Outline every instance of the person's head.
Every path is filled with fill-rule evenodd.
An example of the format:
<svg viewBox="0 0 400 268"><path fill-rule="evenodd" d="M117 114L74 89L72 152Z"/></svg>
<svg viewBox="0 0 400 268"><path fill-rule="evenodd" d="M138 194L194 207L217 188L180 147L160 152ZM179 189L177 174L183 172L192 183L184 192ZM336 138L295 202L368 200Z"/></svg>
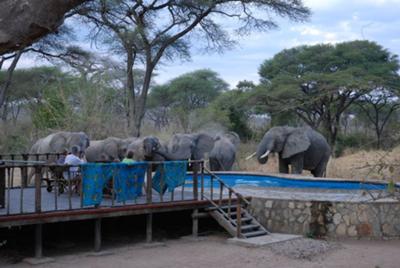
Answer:
<svg viewBox="0 0 400 268"><path fill-rule="evenodd" d="M68 155L68 150L65 148L64 148L61 153L61 155L65 156Z"/></svg>
<svg viewBox="0 0 400 268"><path fill-rule="evenodd" d="M133 159L134 155L134 152L130 150L130 151L127 152L126 158L131 159Z"/></svg>
<svg viewBox="0 0 400 268"><path fill-rule="evenodd" d="M74 156L79 156L80 147L79 149L79 147L75 145L76 146L72 146L71 150L71 154L76 155Z"/></svg>

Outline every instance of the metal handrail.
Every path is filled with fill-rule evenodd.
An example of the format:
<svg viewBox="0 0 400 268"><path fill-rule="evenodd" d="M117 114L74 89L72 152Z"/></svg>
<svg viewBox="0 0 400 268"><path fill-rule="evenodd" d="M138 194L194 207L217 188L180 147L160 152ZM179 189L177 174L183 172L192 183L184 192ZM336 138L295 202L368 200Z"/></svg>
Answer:
<svg viewBox="0 0 400 268"><path fill-rule="evenodd" d="M217 181L229 190L234 194L242 201L247 205L250 205L250 202L239 193L235 191L232 187L228 186L223 180L214 173L205 167L204 166L204 170L210 175L217 179Z"/></svg>

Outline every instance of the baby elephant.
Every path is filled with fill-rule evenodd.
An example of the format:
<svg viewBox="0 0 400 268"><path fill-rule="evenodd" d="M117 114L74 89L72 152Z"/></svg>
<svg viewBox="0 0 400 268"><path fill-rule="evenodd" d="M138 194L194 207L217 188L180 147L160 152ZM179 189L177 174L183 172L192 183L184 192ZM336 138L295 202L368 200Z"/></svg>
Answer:
<svg viewBox="0 0 400 268"><path fill-rule="evenodd" d="M237 148L240 143L240 139L238 135L232 131L221 136L216 136L214 146L209 155L210 167L211 171L227 171L232 170L232 167L235 161L236 154Z"/></svg>

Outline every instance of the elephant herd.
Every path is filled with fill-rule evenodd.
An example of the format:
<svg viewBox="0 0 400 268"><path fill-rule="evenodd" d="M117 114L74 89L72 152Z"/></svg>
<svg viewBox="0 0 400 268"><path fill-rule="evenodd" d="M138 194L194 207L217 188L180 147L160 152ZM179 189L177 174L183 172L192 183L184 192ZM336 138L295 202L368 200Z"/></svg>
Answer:
<svg viewBox="0 0 400 268"><path fill-rule="evenodd" d="M130 151L134 153L134 161L151 161L194 160L209 159L209 166L212 171L230 171L236 159L237 152L240 142L239 136L234 132L229 132L213 136L204 132L188 134L174 134L167 143L161 142L156 136L149 136L138 138L122 138L110 137L103 140L90 140L84 132L57 132L39 140L33 145L29 153L33 154L59 153L76 145L85 153L87 162L102 162L120 160ZM266 164L269 154L278 153L280 173L289 173L289 166L292 174L301 174L303 169L308 170L316 177L325 177L326 168L331 154L331 149L325 138L318 132L308 127L284 127L274 127L267 131L258 146L256 152L249 156L247 160L255 156L260 164Z"/></svg>
<svg viewBox="0 0 400 268"><path fill-rule="evenodd" d="M114 137L109 137L103 140L89 140L88 136L82 132L58 132L38 140L32 147L29 154L60 153L69 149L73 146L78 146L85 155L87 162L111 162L121 160L126 156L127 152L132 151L134 155L134 160L139 161L159 161L182 160L200 160L208 157L210 162L210 168L214 171L224 171L231 170L236 158L236 154L240 141L239 136L233 132L224 133L216 136L212 136L206 133L178 134L174 134L168 142L162 143L156 136L149 136L138 138L127 138L123 139Z"/></svg>

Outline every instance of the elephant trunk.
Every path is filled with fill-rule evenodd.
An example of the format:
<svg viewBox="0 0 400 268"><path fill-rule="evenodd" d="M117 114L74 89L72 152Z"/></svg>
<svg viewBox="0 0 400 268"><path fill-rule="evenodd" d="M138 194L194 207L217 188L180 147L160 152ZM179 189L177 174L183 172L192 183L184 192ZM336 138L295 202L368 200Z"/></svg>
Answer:
<svg viewBox="0 0 400 268"><path fill-rule="evenodd" d="M262 141L260 143L257 148L256 155L257 159L260 164L266 164L268 160L268 155L273 151L272 141L269 140L268 137L264 137Z"/></svg>
<svg viewBox="0 0 400 268"><path fill-rule="evenodd" d="M155 154L157 154L161 156L167 160L173 161L178 160L186 160L188 159L183 159L177 154L175 154L168 152L167 148L163 147L160 147L156 152L155 150Z"/></svg>

